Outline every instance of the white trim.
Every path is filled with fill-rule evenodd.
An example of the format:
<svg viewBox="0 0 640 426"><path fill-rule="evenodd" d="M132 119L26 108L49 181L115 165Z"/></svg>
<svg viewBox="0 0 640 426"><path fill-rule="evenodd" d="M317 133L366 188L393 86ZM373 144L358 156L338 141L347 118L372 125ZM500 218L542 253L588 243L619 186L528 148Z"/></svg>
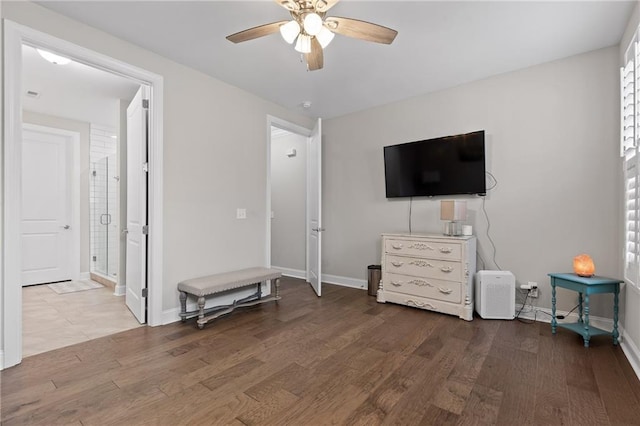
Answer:
<svg viewBox="0 0 640 426"><path fill-rule="evenodd" d="M362 289L368 289L368 284L367 280L358 279L340 276L333 275L323 274L321 278L323 283L333 284L351 288Z"/></svg>
<svg viewBox="0 0 640 426"><path fill-rule="evenodd" d="M21 153L22 127L22 116L20 95L21 87L21 37L19 31L13 29L10 21L4 20L4 139L3 143L4 153L4 180L3 184L4 196L3 204L4 226L3 259L4 268L3 287L3 309L4 315L2 325L4 360L2 367L6 368L18 364L22 358L22 293L20 283L21 248L19 223L21 215L19 205L21 190Z"/></svg>
<svg viewBox="0 0 640 426"><path fill-rule="evenodd" d="M305 280L306 276L306 272L304 270L300 270L282 267L276 266L271 266L271 268L277 270L281 272L283 276L286 276L300 279Z"/></svg>
<svg viewBox="0 0 640 426"><path fill-rule="evenodd" d="M4 369L4 351L0 350L0 370L3 369Z"/></svg>
<svg viewBox="0 0 640 426"><path fill-rule="evenodd" d="M115 285L114 292L114 296L125 296L126 294L126 286L119 283Z"/></svg>
<svg viewBox="0 0 640 426"><path fill-rule="evenodd" d="M640 380L640 351L635 343L626 334L622 328L621 330L621 336L625 336L620 341L620 345L626 357L637 376Z"/></svg>
<svg viewBox="0 0 640 426"><path fill-rule="evenodd" d="M4 19L4 154L3 166L4 182L4 238L2 252L4 269L1 289L3 293L2 304L3 317L1 334L4 344L5 368L18 364L22 357L22 302L19 273L20 255L19 226L20 207L18 202L20 191L20 144L15 142L21 140L21 93L22 43L42 47L62 54L78 62L122 76L150 86L149 145L149 224L150 232L148 244L148 325L162 325L163 267L163 101L163 77L134 66L33 29Z"/></svg>
<svg viewBox="0 0 640 426"><path fill-rule="evenodd" d="M69 151L71 164L70 177L70 192L69 197L71 201L70 224L71 240L70 265L70 279L75 280L81 279L80 255L81 237L80 226L80 132L29 123L22 123L23 129L38 132L61 136L71 139L71 150Z"/></svg>

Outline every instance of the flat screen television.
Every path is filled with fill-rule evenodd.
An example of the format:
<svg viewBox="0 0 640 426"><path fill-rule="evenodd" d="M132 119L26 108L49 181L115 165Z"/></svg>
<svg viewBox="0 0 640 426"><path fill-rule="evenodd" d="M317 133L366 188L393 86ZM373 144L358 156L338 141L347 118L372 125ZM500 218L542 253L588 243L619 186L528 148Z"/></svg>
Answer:
<svg viewBox="0 0 640 426"><path fill-rule="evenodd" d="M486 194L484 131L478 131L470 133L406 143L384 147L386 198L424 196L432 196L466 194L478 194L482 195Z"/></svg>

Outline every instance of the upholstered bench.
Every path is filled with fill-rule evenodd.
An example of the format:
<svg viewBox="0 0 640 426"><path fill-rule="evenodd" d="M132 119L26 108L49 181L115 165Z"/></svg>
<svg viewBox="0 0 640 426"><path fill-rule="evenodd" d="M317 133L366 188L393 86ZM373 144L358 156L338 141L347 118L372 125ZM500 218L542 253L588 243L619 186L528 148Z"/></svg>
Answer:
<svg viewBox="0 0 640 426"><path fill-rule="evenodd" d="M181 308L180 317L183 322L192 317L198 316L197 325L201 330L207 322L231 312L236 308L256 305L267 302L280 300L279 289L279 280L281 276L281 272L266 267L254 267L246 269L185 280L178 284L178 288ZM256 285L256 292L229 305L216 306L205 309L205 297L253 285ZM274 281L275 293L271 296L262 298L261 283L268 280ZM198 310L187 312L186 303L188 293L197 297Z"/></svg>

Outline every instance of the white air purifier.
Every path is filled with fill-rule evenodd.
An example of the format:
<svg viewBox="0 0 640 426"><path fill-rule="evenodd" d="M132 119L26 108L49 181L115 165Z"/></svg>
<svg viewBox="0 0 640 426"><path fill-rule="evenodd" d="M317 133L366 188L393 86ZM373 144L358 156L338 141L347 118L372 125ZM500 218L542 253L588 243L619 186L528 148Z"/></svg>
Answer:
<svg viewBox="0 0 640 426"><path fill-rule="evenodd" d="M515 318L515 292L516 288L515 277L511 272L505 271L488 271L484 270L477 272L475 279L475 311L484 319L507 319L511 320Z"/></svg>

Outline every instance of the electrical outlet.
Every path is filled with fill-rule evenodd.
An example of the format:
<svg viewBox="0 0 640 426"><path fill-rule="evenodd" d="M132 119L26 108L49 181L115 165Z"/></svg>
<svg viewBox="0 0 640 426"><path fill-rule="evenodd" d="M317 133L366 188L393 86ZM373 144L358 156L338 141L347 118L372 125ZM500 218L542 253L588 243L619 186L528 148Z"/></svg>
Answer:
<svg viewBox="0 0 640 426"><path fill-rule="evenodd" d="M529 297L533 298L537 298L538 296L538 286L536 282L528 282L529 287L530 285Z"/></svg>

